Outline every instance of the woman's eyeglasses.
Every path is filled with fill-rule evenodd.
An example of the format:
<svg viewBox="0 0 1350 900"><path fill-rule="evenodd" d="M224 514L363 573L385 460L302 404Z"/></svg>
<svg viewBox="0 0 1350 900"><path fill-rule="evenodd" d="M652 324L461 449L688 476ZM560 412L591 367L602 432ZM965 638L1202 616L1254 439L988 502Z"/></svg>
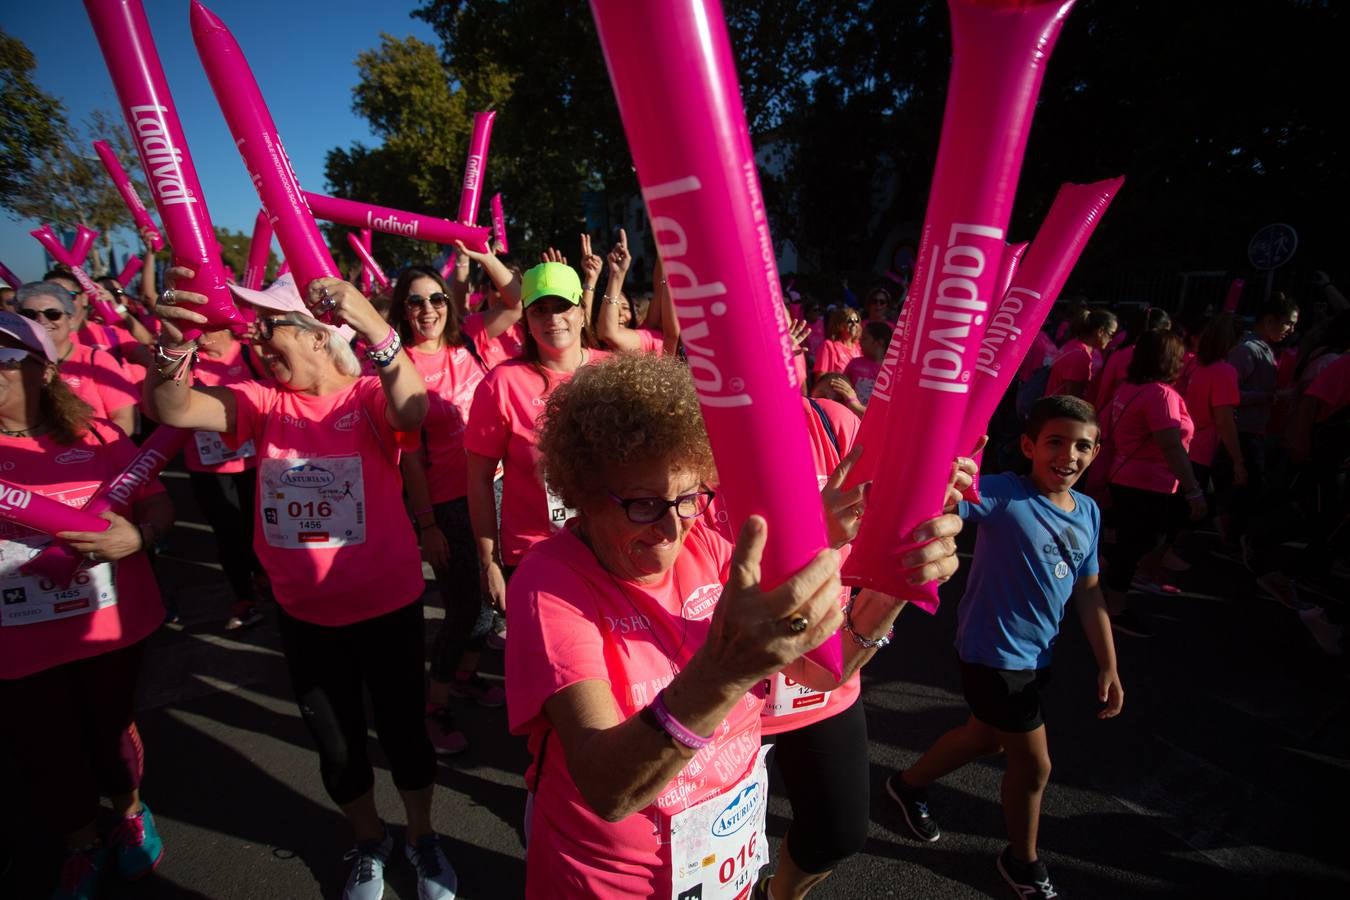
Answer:
<svg viewBox="0 0 1350 900"><path fill-rule="evenodd" d="M415 307L421 307L429 302L434 308L442 308L446 306L448 302L448 298L443 292L435 292L426 297L415 294L409 294L405 301L408 306Z"/></svg>
<svg viewBox="0 0 1350 900"><path fill-rule="evenodd" d="M651 524L663 518L668 510L673 508L677 516L683 519L692 519L704 514L715 496L715 492L707 488L700 491L682 495L673 500L657 497L621 498L611 492L609 496L617 504L623 507L629 521L635 524Z"/></svg>
<svg viewBox="0 0 1350 900"><path fill-rule="evenodd" d="M49 308L39 310L33 309L23 309L19 310L19 314L30 320L35 321L41 316L52 322L56 322L68 314L64 310Z"/></svg>
<svg viewBox="0 0 1350 900"><path fill-rule="evenodd" d="M850 318L845 319L845 325L856 325L861 324L861 319L859 318L850 317Z"/></svg>
<svg viewBox="0 0 1350 900"><path fill-rule="evenodd" d="M299 323L283 318L269 318L260 316L256 319L259 336L263 341L270 341L276 328L285 326L300 327Z"/></svg>

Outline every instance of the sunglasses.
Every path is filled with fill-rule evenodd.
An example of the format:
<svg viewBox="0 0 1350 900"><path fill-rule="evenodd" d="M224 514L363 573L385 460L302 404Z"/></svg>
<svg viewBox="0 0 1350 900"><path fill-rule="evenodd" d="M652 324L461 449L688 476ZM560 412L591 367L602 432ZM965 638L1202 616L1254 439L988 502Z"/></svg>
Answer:
<svg viewBox="0 0 1350 900"><path fill-rule="evenodd" d="M700 491L679 496L673 500L657 497L621 498L611 492L609 496L617 504L623 507L629 521L635 524L651 524L663 518L668 510L673 508L678 516L683 519L693 519L706 512L716 493L708 488Z"/></svg>
<svg viewBox="0 0 1350 900"><path fill-rule="evenodd" d="M406 299L406 304L411 307L421 307L428 303L437 308L441 308L446 306L448 302L448 298L443 292L435 292L426 297L415 294L409 294Z"/></svg>
<svg viewBox="0 0 1350 900"><path fill-rule="evenodd" d="M860 318L848 318L845 320L845 324L850 325L854 325L861 324Z"/></svg>
<svg viewBox="0 0 1350 900"><path fill-rule="evenodd" d="M257 322L259 337L264 341L270 341L276 328L285 326L300 327L299 323L282 318L274 318L258 317L256 321Z"/></svg>
<svg viewBox="0 0 1350 900"><path fill-rule="evenodd" d="M42 310L28 309L23 309L19 310L19 314L30 320L35 321L41 316L52 322L56 322L68 314L64 310L47 308Z"/></svg>
<svg viewBox="0 0 1350 900"><path fill-rule="evenodd" d="M31 355L29 351L17 348L0 348L0 369L7 370L16 370L20 368L25 360L27 360Z"/></svg>

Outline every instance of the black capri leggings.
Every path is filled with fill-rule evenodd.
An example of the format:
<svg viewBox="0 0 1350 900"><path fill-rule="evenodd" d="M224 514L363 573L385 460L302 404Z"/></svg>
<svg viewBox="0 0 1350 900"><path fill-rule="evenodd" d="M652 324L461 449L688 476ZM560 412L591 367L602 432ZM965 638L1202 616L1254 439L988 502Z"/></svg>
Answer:
<svg viewBox="0 0 1350 900"><path fill-rule="evenodd" d="M792 859L803 872L817 874L829 871L864 847L867 836L870 808L867 728L863 703L859 697L847 710L802 728L765 737L764 742L776 744L770 758L782 779L792 808L792 822L785 841Z"/></svg>
<svg viewBox="0 0 1350 900"><path fill-rule="evenodd" d="M395 785L404 792L422 789L434 782L436 759L424 726L425 689L423 682L424 630L422 602L418 599L393 612L345 626L323 626L301 621L279 610L278 620L282 645L301 715L317 746L323 783L331 799L340 805L355 801L373 787L374 776L367 752L367 728L362 686L369 691L377 736L387 758Z"/></svg>
<svg viewBox="0 0 1350 900"><path fill-rule="evenodd" d="M1107 558L1110 564L1104 579L1106 586L1115 591L1127 594L1139 563L1172 528L1179 515L1176 496L1112 483L1109 487L1114 507L1116 528L1116 541L1108 551Z"/></svg>
<svg viewBox="0 0 1350 900"><path fill-rule="evenodd" d="M461 658L467 651L480 651L493 623L491 608L482 602L475 540L470 521L467 496L435 505L433 509L436 522L446 539L449 549L448 565L435 571L437 588L445 608L445 616L434 640L431 655L431 678L438 682L449 683L455 675Z"/></svg>

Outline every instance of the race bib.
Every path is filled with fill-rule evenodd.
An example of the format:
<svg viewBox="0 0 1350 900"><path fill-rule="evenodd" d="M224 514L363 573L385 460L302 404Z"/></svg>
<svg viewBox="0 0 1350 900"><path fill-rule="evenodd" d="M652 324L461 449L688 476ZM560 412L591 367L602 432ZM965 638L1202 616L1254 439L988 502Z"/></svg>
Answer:
<svg viewBox="0 0 1350 900"><path fill-rule="evenodd" d="M237 449L230 449L224 442L221 434L215 432L197 431L194 436L201 463L206 466L214 466L238 459L248 458L257 455L253 440L244 441Z"/></svg>
<svg viewBox="0 0 1350 900"><path fill-rule="evenodd" d="M259 466L260 489L260 511L265 539L270 546L289 549L316 548L336 548L365 543L366 528L362 462L358 455L332 457L264 459Z"/></svg>
<svg viewBox="0 0 1350 900"><path fill-rule="evenodd" d="M561 529L566 521L577 514L575 509L569 507L546 486L545 490L550 524L553 530Z"/></svg>
<svg viewBox="0 0 1350 900"><path fill-rule="evenodd" d="M48 579L19 574L19 568L42 551L52 540L46 535L32 535L16 539L0 540L0 627L17 626L88 614L116 603L115 563L103 563L79 570L68 587L63 589Z"/></svg>
<svg viewBox="0 0 1350 900"><path fill-rule="evenodd" d="M768 792L766 756L771 747L760 747L754 764L745 778L725 791L673 816L670 822L672 877L672 900L733 900L740 897L748 897L759 869L768 862L768 844L765 832Z"/></svg>
<svg viewBox="0 0 1350 900"><path fill-rule="evenodd" d="M765 717L777 717L788 716L823 706L828 700L829 692L821 692L813 690L798 682L788 678L780 672L768 680L768 694L761 715Z"/></svg>

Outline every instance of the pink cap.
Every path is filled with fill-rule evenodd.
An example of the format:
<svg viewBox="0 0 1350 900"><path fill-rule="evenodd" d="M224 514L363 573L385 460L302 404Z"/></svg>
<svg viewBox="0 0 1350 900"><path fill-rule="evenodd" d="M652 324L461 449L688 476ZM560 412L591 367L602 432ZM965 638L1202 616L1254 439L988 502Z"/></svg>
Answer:
<svg viewBox="0 0 1350 900"><path fill-rule="evenodd" d="M254 290L232 283L228 286L232 293L241 301L265 310L289 313L297 312L315 318L301 297L295 283L293 274L289 272L280 276L264 290ZM349 342L355 336L355 332L348 324L336 327L319 322Z"/></svg>
<svg viewBox="0 0 1350 900"><path fill-rule="evenodd" d="M0 332L11 336L32 352L42 356L52 363L57 363L58 355L52 340L43 327L25 317L6 311L0 311Z"/></svg>

